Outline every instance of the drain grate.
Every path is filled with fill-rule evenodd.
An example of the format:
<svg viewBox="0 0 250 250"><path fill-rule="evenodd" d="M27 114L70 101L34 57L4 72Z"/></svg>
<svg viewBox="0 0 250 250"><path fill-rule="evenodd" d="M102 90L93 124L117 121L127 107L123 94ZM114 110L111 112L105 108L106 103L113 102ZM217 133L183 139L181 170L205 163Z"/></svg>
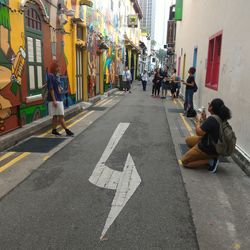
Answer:
<svg viewBox="0 0 250 250"><path fill-rule="evenodd" d="M107 109L106 107L89 107L88 110L93 111L103 111Z"/></svg>
<svg viewBox="0 0 250 250"><path fill-rule="evenodd" d="M185 137L187 136L187 131L185 128L184 130L180 123L179 119L175 119L175 124L178 129L180 136L184 138Z"/></svg>
<svg viewBox="0 0 250 250"><path fill-rule="evenodd" d="M33 137L16 146L10 149L9 151L24 152L44 153L46 153L48 152L57 146L65 140L67 138L58 138L60 137L54 138L43 138Z"/></svg>

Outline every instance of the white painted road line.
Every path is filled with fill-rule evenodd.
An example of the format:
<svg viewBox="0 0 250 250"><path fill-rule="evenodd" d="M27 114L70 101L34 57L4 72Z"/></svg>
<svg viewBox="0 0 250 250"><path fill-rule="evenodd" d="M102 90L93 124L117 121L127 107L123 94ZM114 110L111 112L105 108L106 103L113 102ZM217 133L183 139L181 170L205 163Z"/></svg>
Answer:
<svg viewBox="0 0 250 250"><path fill-rule="evenodd" d="M106 167L105 164L111 154L117 145L119 141L129 126L129 123L120 123L113 134L101 157L89 179L90 182L95 185L99 187L103 188L107 186L111 176L112 175L114 170L108 171L104 171Z"/></svg>
<svg viewBox="0 0 250 250"><path fill-rule="evenodd" d="M124 167L123 172L113 170L106 166L106 162L113 151L117 145L123 135L129 126L129 123L120 123L113 134L99 161L96 166L92 174L89 179L91 183L101 188L106 188L108 189L117 190L111 206L111 209L107 219L103 230L100 239L102 240L110 227L126 204L127 202L134 193L140 184L141 183L141 179L137 171L133 160L130 154L128 153L127 159Z"/></svg>
<svg viewBox="0 0 250 250"><path fill-rule="evenodd" d="M115 196L112 203L111 209L102 232L100 239L103 239L105 235L109 228L115 220L128 201L134 193L140 184L141 183L141 179L137 171L133 160L130 154L128 154L125 166L123 172L121 172L120 180L117 189Z"/></svg>

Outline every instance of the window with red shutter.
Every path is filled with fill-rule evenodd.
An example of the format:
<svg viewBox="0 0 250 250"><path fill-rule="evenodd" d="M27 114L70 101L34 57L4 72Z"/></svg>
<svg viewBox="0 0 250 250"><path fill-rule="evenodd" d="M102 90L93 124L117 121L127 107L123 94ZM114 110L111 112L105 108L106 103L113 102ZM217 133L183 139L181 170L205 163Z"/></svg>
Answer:
<svg viewBox="0 0 250 250"><path fill-rule="evenodd" d="M216 90L218 89L219 76L220 62L221 52L222 36L222 32L220 32L210 38L209 41L208 52L207 63L206 82L206 87Z"/></svg>

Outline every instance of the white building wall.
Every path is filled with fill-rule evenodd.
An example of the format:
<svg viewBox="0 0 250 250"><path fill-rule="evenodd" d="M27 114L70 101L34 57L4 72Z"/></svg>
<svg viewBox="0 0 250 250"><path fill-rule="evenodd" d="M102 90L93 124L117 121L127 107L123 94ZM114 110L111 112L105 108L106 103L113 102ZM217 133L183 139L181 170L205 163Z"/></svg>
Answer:
<svg viewBox="0 0 250 250"><path fill-rule="evenodd" d="M250 76L249 78L250 70L250 34L249 29L250 17L249 13L250 7L250 1L242 0L201 0L197 1L191 0L183 0L183 19L177 23L176 60L178 63L178 57L182 55L181 71L182 73L184 52L186 55L186 78L188 69L193 64L193 52L195 47L198 47L197 70L196 77L196 81L199 87L198 93L195 94L195 104L198 106L203 106L207 108L208 102L217 97L223 99L226 105L231 109L233 117L231 123L236 133L238 139L237 143L240 148L250 155ZM223 32L222 39L220 70L218 87L218 91L205 87L206 65L209 38L221 30Z"/></svg>

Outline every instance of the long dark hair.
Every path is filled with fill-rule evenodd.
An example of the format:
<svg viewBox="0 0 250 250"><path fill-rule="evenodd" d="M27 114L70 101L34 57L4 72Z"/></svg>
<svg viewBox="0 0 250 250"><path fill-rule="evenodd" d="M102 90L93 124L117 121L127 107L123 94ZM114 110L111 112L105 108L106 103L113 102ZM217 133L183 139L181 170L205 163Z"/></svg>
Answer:
<svg viewBox="0 0 250 250"><path fill-rule="evenodd" d="M213 113L216 115L217 115L224 121L231 119L232 115L231 117L231 112L229 108L225 106L223 100L222 100L218 98L215 99L214 98L210 104L212 108Z"/></svg>

